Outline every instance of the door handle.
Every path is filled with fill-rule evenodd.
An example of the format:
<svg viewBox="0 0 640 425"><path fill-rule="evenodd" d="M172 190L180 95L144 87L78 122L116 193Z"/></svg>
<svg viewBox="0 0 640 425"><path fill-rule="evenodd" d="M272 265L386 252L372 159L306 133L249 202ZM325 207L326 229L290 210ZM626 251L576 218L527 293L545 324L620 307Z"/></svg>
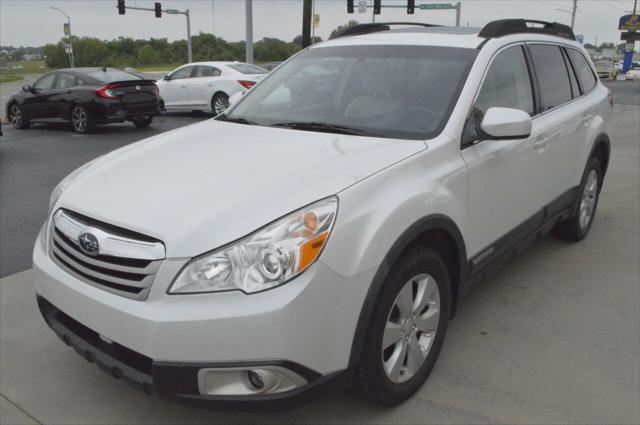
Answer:
<svg viewBox="0 0 640 425"><path fill-rule="evenodd" d="M549 141L549 137L545 136L540 136L533 145L536 150L544 150L548 145Z"/></svg>
<svg viewBox="0 0 640 425"><path fill-rule="evenodd" d="M214 83L213 82L209 82L208 84L207 82L207 86L211 86L210 87L214 85Z"/></svg>
<svg viewBox="0 0 640 425"><path fill-rule="evenodd" d="M584 116L583 114L582 120L583 124L585 127L589 125L592 118L592 115L590 114L585 114Z"/></svg>
<svg viewBox="0 0 640 425"><path fill-rule="evenodd" d="M73 92L73 90L68 90L67 89L66 94L72 94Z"/></svg>
<svg viewBox="0 0 640 425"><path fill-rule="evenodd" d="M185 89L187 87L183 85L183 86L180 87L183 89Z"/></svg>

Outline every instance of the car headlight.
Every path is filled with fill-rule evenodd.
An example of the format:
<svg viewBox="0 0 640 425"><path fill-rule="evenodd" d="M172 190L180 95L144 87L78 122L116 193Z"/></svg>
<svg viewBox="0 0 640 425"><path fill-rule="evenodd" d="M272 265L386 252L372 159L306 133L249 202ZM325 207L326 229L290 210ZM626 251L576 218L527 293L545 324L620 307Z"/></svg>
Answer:
<svg viewBox="0 0 640 425"><path fill-rule="evenodd" d="M178 275L169 290L169 294L180 294L239 290L248 294L262 291L281 285L306 270L319 256L328 239L335 220L338 202L337 197L331 197L307 206L284 217L244 238L229 245L191 260Z"/></svg>
<svg viewBox="0 0 640 425"><path fill-rule="evenodd" d="M81 166L70 173L59 182L53 190L50 197L49 206L49 216L53 211L53 209L61 196L74 179L78 176L101 157L99 157Z"/></svg>

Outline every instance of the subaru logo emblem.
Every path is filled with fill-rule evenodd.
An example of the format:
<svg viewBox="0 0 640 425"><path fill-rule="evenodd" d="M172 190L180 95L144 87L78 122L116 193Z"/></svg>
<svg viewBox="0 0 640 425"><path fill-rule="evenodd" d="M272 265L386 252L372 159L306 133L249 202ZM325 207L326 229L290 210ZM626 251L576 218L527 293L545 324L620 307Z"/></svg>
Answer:
<svg viewBox="0 0 640 425"><path fill-rule="evenodd" d="M135 86L136 90L140 90L141 88L141 86L139 85L137 85Z"/></svg>
<svg viewBox="0 0 640 425"><path fill-rule="evenodd" d="M93 234L89 233L81 233L78 238L78 242L81 249L86 255L94 256L98 255L100 247L98 240Z"/></svg>

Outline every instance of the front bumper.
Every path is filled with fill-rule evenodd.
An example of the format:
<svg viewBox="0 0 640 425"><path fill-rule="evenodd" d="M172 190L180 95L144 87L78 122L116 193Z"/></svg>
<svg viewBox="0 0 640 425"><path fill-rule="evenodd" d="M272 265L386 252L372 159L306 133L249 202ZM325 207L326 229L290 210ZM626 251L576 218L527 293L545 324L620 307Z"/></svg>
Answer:
<svg viewBox="0 0 640 425"><path fill-rule="evenodd" d="M88 361L94 363L106 373L118 379L123 379L131 386L149 395L158 395L188 404L199 405L212 405L223 408L237 408L249 404L253 407L262 408L288 408L305 403L335 387L349 385L353 379L351 372L346 370L323 376L298 364L285 361L268 361L245 363L199 364L156 362L149 358L126 348L114 342L106 342L96 333L68 316L39 295L37 300L40 311L47 324L62 340ZM198 370L212 368L218 369L243 367L252 368L265 366L275 366L291 370L304 378L308 383L303 387L288 392L255 396L210 396L201 394L198 385Z"/></svg>
<svg viewBox="0 0 640 425"><path fill-rule="evenodd" d="M166 259L158 271L146 301L140 301L126 298L87 284L66 272L54 263L47 253L48 246L40 238L34 249L34 283L44 317L55 332L84 356L101 364L113 375L119 375L145 392L176 396L186 401L220 401L224 404L251 401L261 402L304 398L326 382L341 380L348 367L353 338L359 313L374 272L370 270L351 277L341 276L320 262L316 263L295 280L275 289L252 295L235 292L192 295L167 295L167 289L187 259ZM206 395L195 385L198 369L208 367L258 366L268 364L289 365L309 382L306 386L283 393L221 398ZM113 355L114 347L138 359L132 364ZM134 367L142 362L144 368Z"/></svg>

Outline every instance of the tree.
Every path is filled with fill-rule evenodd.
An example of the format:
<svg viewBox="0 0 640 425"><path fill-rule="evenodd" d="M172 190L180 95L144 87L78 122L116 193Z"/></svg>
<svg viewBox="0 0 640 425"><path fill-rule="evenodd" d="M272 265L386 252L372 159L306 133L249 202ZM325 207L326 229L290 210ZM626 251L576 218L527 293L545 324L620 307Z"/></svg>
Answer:
<svg viewBox="0 0 640 425"><path fill-rule="evenodd" d="M331 38L342 31L346 29L354 26L359 25L359 22L354 20L350 20L347 24L339 26L332 31L329 38Z"/></svg>
<svg viewBox="0 0 640 425"><path fill-rule="evenodd" d="M158 57L155 50L151 44L145 44L138 49L136 56L140 64L149 65L157 63Z"/></svg>

